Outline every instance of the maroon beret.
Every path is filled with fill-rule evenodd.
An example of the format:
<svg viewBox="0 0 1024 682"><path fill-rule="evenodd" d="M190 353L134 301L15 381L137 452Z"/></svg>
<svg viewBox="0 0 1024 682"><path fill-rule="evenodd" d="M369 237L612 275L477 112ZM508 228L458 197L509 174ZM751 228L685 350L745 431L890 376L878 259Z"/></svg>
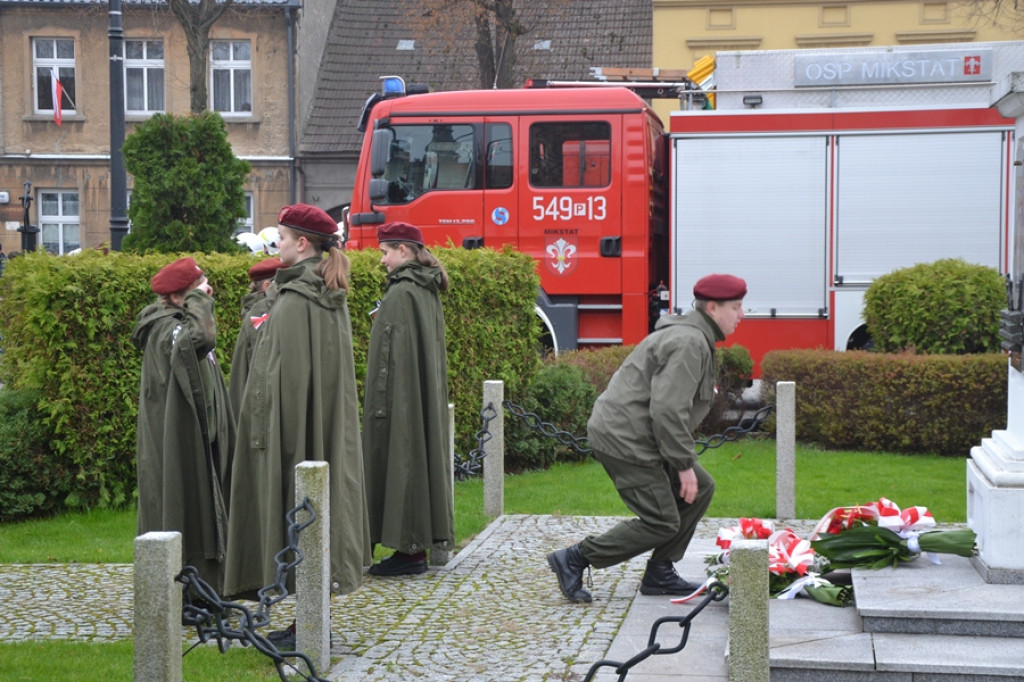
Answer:
<svg viewBox="0 0 1024 682"><path fill-rule="evenodd" d="M747 292L746 282L742 279L728 274L711 274L702 278L694 285L693 292L694 297L698 299L721 301L743 299Z"/></svg>
<svg viewBox="0 0 1024 682"><path fill-rule="evenodd" d="M338 230L338 224L321 208L306 204L295 204L281 209L278 216L278 221L280 225L326 236L334 236Z"/></svg>
<svg viewBox="0 0 1024 682"><path fill-rule="evenodd" d="M184 257L162 268L151 280L151 290L157 294L166 295L187 290L203 275L203 271L199 268L194 259L190 257Z"/></svg>
<svg viewBox="0 0 1024 682"><path fill-rule="evenodd" d="M284 266L280 258L275 257L262 260L249 268L248 273L251 280L255 282L273 277L277 270Z"/></svg>
<svg viewBox="0 0 1024 682"><path fill-rule="evenodd" d="M410 242L423 246L424 244L422 233L418 227L404 222L390 222L379 226L377 232L377 237L379 242L395 241Z"/></svg>

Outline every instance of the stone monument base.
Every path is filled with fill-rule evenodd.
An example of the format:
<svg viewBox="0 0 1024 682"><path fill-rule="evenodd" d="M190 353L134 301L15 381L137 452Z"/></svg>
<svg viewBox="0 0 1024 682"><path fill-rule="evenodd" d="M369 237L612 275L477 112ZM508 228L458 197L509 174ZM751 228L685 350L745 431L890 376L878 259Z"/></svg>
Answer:
<svg viewBox="0 0 1024 682"><path fill-rule="evenodd" d="M976 532L979 554L971 560L985 582L999 584L1024 584L1024 552L1021 541L1024 530L1024 460L1021 456L1024 451L1011 433L1006 431L994 431L991 438L983 439L982 445L972 448L971 458L967 463L967 518L969 527Z"/></svg>

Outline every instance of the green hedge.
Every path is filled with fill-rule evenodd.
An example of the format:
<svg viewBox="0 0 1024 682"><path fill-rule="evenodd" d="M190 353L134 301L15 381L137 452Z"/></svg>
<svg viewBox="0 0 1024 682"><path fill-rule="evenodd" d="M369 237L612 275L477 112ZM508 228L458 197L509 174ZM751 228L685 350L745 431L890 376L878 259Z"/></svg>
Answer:
<svg viewBox="0 0 1024 682"><path fill-rule="evenodd" d="M148 283L155 272L178 255L133 255L90 251L74 257L56 257L39 251L13 260L0 280L0 330L4 351L0 358L0 380L13 389L30 389L39 391L38 409L51 436L49 450L75 477L63 494L63 503L71 507L118 506L131 500L135 485L135 430L141 355L129 342L138 312L154 299ZM540 326L533 309L538 283L532 259L510 251L434 249L449 273L453 289L443 297L447 325L450 392L456 407L457 448L464 453L475 446L474 434L480 427L480 403L483 381L496 378L506 382L506 395L518 396L536 369ZM219 335L216 353L226 376L230 370L230 360L240 323L239 304L248 287L247 269L254 261L247 255L193 254L214 288ZM352 320L357 377L361 388L371 321L368 313L381 296L385 272L376 251L351 252L352 270L349 303Z"/></svg>
<svg viewBox="0 0 1024 682"><path fill-rule="evenodd" d="M774 402L776 381L796 382L796 436L799 441L816 443L828 448L909 453L924 453L963 457L994 430L1007 427L1007 360L1004 354L946 355L881 354L856 351L792 350L767 352L762 362L762 394L767 402Z"/></svg>

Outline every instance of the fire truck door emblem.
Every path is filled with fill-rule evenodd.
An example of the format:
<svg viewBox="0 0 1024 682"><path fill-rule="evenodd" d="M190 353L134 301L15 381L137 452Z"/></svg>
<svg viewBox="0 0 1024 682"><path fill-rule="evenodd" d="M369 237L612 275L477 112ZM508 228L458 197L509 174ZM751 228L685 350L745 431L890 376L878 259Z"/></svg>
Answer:
<svg viewBox="0 0 1024 682"><path fill-rule="evenodd" d="M570 273L575 269L577 261L576 255L577 249L577 245L567 240L563 237L559 237L557 240L547 245L546 250L548 257L546 264L549 270L557 275L566 275Z"/></svg>
<svg viewBox="0 0 1024 682"><path fill-rule="evenodd" d="M510 215L508 209L504 207L497 207L492 212L491 217L493 224L500 226L504 225L509 221Z"/></svg>

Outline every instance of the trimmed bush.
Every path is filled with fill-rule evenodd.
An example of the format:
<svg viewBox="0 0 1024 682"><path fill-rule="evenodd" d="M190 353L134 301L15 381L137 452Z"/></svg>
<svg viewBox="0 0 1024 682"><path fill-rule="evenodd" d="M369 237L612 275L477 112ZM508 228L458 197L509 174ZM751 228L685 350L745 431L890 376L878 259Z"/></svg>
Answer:
<svg viewBox="0 0 1024 682"><path fill-rule="evenodd" d="M775 402L774 388L778 381L796 382L796 419L797 439L830 448L909 453L922 453L964 457L996 428L1006 428L1007 362L1004 354L964 355L937 355L885 354L854 351L796 350L768 352L762 362L762 392L766 401Z"/></svg>
<svg viewBox="0 0 1024 682"><path fill-rule="evenodd" d="M135 255L89 251L74 257L58 257L38 251L14 260L0 279L0 299L19 303L0 307L0 327L5 351L0 357L0 378L9 388L38 390L37 406L50 435L48 455L68 464L75 477L73 489L62 501L70 507L119 506L132 500L135 488L135 437L141 354L129 341L138 313L155 298L148 284L159 268L184 254ZM512 251L433 249L449 272L453 290L442 296L447 324L450 396L456 407L457 448L464 452L476 446L474 436L480 425L482 386L486 379L500 379L506 383L506 395L517 395L536 369L540 324L533 310L538 283L532 258ZM247 269L254 262L249 255L193 254L214 289L218 330L216 354L226 376L230 371L230 360L240 324L240 301L248 289ZM383 293L384 270L375 251L349 253L352 265L349 305L352 322L358 388L361 392L371 320L368 314Z"/></svg>
<svg viewBox="0 0 1024 682"><path fill-rule="evenodd" d="M611 377L635 346L610 346L602 348L562 352L555 358L548 358L527 389L527 393L520 404L526 411L535 413L539 419L579 438L586 437L586 426L596 398L606 389ZM726 428L736 425L736 410L740 405L742 391L749 385L753 362L748 350L741 346L719 347L716 357L718 376L716 383L718 389L711 411L698 428L698 434L706 438L724 432ZM571 448L521 425L521 420L507 413L506 426L507 462L512 461L508 468L517 470L545 468L555 461L580 459L579 455Z"/></svg>
<svg viewBox="0 0 1024 682"><path fill-rule="evenodd" d="M710 411L698 428L698 433L705 437L720 434L730 427L737 426L739 412L742 408L742 392L750 385L753 369L753 361L748 349L739 345L719 347L716 353L717 378L716 383L717 390Z"/></svg>
<svg viewBox="0 0 1024 682"><path fill-rule="evenodd" d="M50 513L61 507L74 482L74 474L66 459L49 454L48 447L50 433L41 413L36 406L41 398L38 392L1 389L0 394L0 523Z"/></svg>
<svg viewBox="0 0 1024 682"><path fill-rule="evenodd" d="M535 414L537 418L557 430L566 432L578 438L585 437L588 418L598 392L579 367L561 362L545 362L534 376L521 401L517 403L525 412ZM523 419L505 412L506 470L516 473L528 470L547 468L556 461L579 461L585 458L568 445L562 444L558 439L546 436L531 428Z"/></svg>
<svg viewBox="0 0 1024 682"><path fill-rule="evenodd" d="M877 278L865 293L864 315L868 330L874 342L874 351L893 352L910 349L922 353L949 354L991 353L999 350L1000 310L1006 306L1006 289L1003 277L993 268L970 264L960 259L947 259L898 270Z"/></svg>
<svg viewBox="0 0 1024 682"><path fill-rule="evenodd" d="M633 345L621 345L590 349L583 349L571 351L562 351L553 361L559 364L571 365L579 368L587 379L596 389L598 395L606 389L611 377L629 354L636 347Z"/></svg>

